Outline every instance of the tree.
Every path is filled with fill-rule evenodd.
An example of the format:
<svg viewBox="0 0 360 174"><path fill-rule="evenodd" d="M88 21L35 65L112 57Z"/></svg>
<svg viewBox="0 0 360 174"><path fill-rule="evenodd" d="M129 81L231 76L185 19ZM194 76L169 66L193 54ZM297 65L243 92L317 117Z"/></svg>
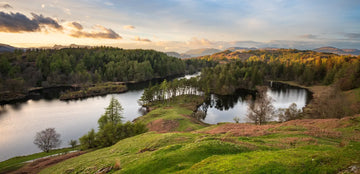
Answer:
<svg viewBox="0 0 360 174"><path fill-rule="evenodd" d="M114 126L119 123L121 123L123 118L124 118L121 114L123 110L122 106L121 105L118 100L117 100L113 97L112 97L109 105L105 110L105 114L101 116L99 120L98 119L99 128L102 129L108 123L110 123L114 125Z"/></svg>
<svg viewBox="0 0 360 174"><path fill-rule="evenodd" d="M61 144L60 135L61 134L56 133L55 128L48 128L46 129L36 133L34 144L38 146L39 148L45 152L49 152L52 149L57 147Z"/></svg>
<svg viewBox="0 0 360 174"><path fill-rule="evenodd" d="M93 128L92 130L88 132L89 133L85 135L80 138L79 139L81 146L82 149L86 149L93 148L97 146L97 143L95 137L95 135L96 137L95 132Z"/></svg>
<svg viewBox="0 0 360 174"><path fill-rule="evenodd" d="M75 148L77 144L77 140L71 140L70 139L69 144L72 148Z"/></svg>
<svg viewBox="0 0 360 174"><path fill-rule="evenodd" d="M279 109L279 121L283 122L286 121L293 120L299 118L300 115L302 111L300 110L302 109L297 109L297 107L296 103L292 103L288 108L284 109Z"/></svg>
<svg viewBox="0 0 360 174"><path fill-rule="evenodd" d="M236 122L234 123L239 123L240 121L240 117L236 116L232 119Z"/></svg>
<svg viewBox="0 0 360 174"><path fill-rule="evenodd" d="M247 118L254 122L255 124L259 124L260 125L265 123L272 119L272 118L274 114L274 107L272 104L272 98L266 95L267 87L258 87L258 93L255 101L253 101L250 97L247 101L248 105L248 111Z"/></svg>

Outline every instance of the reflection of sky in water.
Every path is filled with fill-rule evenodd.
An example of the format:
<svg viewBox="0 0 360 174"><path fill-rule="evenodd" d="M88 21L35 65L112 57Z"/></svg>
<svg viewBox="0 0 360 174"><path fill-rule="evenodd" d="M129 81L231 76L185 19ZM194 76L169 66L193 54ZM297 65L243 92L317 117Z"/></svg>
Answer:
<svg viewBox="0 0 360 174"><path fill-rule="evenodd" d="M0 161L1 161L13 156L21 155L39 152L39 150L33 143L33 139L37 131L39 131L49 127L54 127L57 132L61 134L62 147L66 147L71 139L77 139L86 133L92 128L97 129L97 119L104 113L104 109L108 104L112 95L108 95L104 97L96 97L83 100L65 102L57 100L48 101L44 100L40 100L36 101L30 100L25 103L20 104L16 109L11 105L5 105L3 108L4 112L0 116ZM142 114L138 112L139 106L137 102L143 91L133 91L125 93L113 95L122 105L124 109L123 113L125 117L124 121L131 121Z"/></svg>
<svg viewBox="0 0 360 174"><path fill-rule="evenodd" d="M240 117L240 122L246 122L248 121L246 117L247 111L247 103L239 98L237 102L233 105L235 106L231 108L230 109L221 111L221 110L214 107L215 106L208 108L206 117L203 121L207 123L214 124L218 123L219 122L234 122L233 119L235 117ZM276 90L272 90L268 89L267 94L274 100L273 102L273 106L274 106L276 110L280 108L288 108L292 103L296 103L298 108L300 109L306 105L307 97L307 91L304 89L290 89ZM212 99L214 99L214 96L212 96Z"/></svg>

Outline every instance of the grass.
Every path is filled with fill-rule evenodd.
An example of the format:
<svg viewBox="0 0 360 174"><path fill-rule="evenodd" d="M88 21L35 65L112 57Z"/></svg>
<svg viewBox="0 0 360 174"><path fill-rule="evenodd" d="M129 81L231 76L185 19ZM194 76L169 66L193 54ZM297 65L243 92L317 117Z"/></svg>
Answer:
<svg viewBox="0 0 360 174"><path fill-rule="evenodd" d="M342 168L350 164L355 161L359 161L360 157L358 154L360 146L360 142L353 142L351 145L344 149L340 149L332 146L321 145L314 146L316 145L305 146L297 148L275 151L255 151L247 153L231 155L221 155L213 156L204 160L188 169L179 173L337 173Z"/></svg>
<svg viewBox="0 0 360 174"><path fill-rule="evenodd" d="M153 123L157 120L164 120L164 124L168 124L167 127L168 131L178 131L182 132L195 130L203 128L207 125L191 117L191 115L196 108L197 105L203 101L203 98L198 96L192 95L187 95L185 96L179 96L169 101L152 103L150 107L151 111L145 115L136 119L136 122L141 122L147 125ZM172 127L170 123L174 125ZM172 122L165 122L170 121Z"/></svg>
<svg viewBox="0 0 360 174"><path fill-rule="evenodd" d="M78 149L68 148L61 148L63 149L58 149L52 150L49 152L48 153L44 152L37 153L25 156L20 156L9 159L5 161L0 162L0 173L6 173L10 171L13 171L20 168L26 164L25 162L36 159L52 155L56 154L65 153L75 150L77 150Z"/></svg>
<svg viewBox="0 0 360 174"><path fill-rule="evenodd" d="M208 126L195 132L171 133L160 133L150 132L122 140L110 147L98 150L73 158L50 167L42 171L42 173L94 173L100 169L112 166L118 169L112 169L112 173L336 173L343 170L352 165L360 165L360 141L356 140L346 139L346 137L328 137L322 134L316 135L308 134L309 129L306 124L302 125L302 122L289 122L291 123L268 128L270 133L265 135L245 137L246 136L234 136L230 134L211 134L199 133L200 131L209 130ZM357 132L354 129L360 126L360 116L339 120L339 124L342 128L335 127L328 130L334 130L351 134L356 137ZM153 114L167 114L166 109L157 108ZM311 123L312 126L322 126L323 121ZM179 109L178 112L186 112L188 111ZM149 121L154 118L142 118ZM219 125L213 125L210 128L215 128Z"/></svg>
<svg viewBox="0 0 360 174"><path fill-rule="evenodd" d="M148 124L155 121L160 119L165 120L171 120L178 123L178 125L171 130L174 131L181 131L196 130L204 127L204 125L195 123L189 118L192 112L192 111L187 109L176 106L174 107L168 108L164 107L158 108L153 110L144 116L137 119L136 122L141 122L147 124ZM189 117L185 117L184 115L188 116Z"/></svg>

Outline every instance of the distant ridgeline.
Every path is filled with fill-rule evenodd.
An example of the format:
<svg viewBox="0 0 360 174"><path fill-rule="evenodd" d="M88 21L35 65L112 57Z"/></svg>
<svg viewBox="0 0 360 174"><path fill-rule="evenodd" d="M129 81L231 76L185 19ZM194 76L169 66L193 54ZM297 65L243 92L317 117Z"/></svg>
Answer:
<svg viewBox="0 0 360 174"><path fill-rule="evenodd" d="M220 94L227 94L231 93L238 88L253 88L257 85L261 85L267 80L286 80L295 81L305 85L322 84L328 85L335 83L341 90L347 90L360 87L360 56L349 56L326 53L322 53L311 51L303 51L291 49L279 49L275 50L254 50L242 52L232 51L228 50L208 56L204 56L199 58L205 60L215 60L223 62L215 67L203 69L200 80L200 84L206 84L206 88L213 92Z"/></svg>
<svg viewBox="0 0 360 174"><path fill-rule="evenodd" d="M151 50L140 50L142 49L129 50L107 47L98 47L94 48L66 48L58 50L50 49L35 49L23 51L24 50L17 50L0 54L0 91L9 91L16 92L25 91L32 87L45 87L57 85L82 84L88 84L111 81L134 82L145 81L150 79L195 72L206 66L213 66L213 63L202 60L181 60L177 58L168 56L164 53Z"/></svg>

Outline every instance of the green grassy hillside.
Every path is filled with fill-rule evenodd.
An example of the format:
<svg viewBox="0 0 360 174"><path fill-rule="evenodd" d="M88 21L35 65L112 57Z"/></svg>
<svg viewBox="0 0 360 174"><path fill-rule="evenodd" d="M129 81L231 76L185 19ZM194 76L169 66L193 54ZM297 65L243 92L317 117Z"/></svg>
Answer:
<svg viewBox="0 0 360 174"><path fill-rule="evenodd" d="M93 173L111 167L111 172L116 173L335 173L346 170L350 166L360 166L360 115L341 119L327 119L317 120L313 119L297 120L283 123L260 126L242 123L238 124L230 123L208 127L191 132L163 133L150 132L122 140L110 147L94 151L65 161L45 169L40 173ZM146 117L152 117L157 114L161 114L163 118L174 119L180 118L173 116L174 112L185 112L178 108L165 108L161 107L150 112L144 119L149 121Z"/></svg>

